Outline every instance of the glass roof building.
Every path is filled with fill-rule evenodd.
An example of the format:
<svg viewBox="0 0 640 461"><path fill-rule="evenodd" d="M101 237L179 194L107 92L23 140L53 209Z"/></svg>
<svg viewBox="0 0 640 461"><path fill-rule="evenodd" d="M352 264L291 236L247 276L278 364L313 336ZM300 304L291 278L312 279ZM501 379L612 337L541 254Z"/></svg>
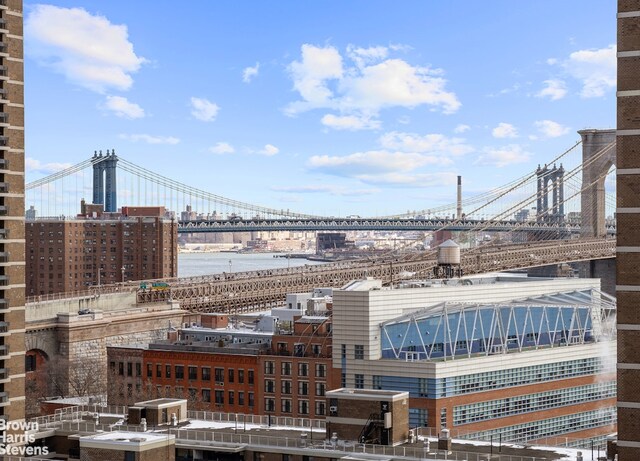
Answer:
<svg viewBox="0 0 640 461"><path fill-rule="evenodd" d="M615 336L616 311L614 298L601 292L598 279L550 279L500 274L439 283L415 282L392 289L383 288L377 280L358 281L334 292L333 321L334 368L340 368L342 386L409 392L411 425L427 426L437 431L448 427L454 435L488 439L494 437L517 442L543 440L562 435L573 444L589 444L591 439L604 437L615 430L616 417Z"/></svg>

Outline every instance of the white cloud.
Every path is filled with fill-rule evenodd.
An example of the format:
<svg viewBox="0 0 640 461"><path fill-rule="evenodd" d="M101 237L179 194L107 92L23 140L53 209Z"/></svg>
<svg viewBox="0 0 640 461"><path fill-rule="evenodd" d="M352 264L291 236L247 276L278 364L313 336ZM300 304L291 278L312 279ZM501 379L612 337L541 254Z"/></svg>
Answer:
<svg viewBox="0 0 640 461"><path fill-rule="evenodd" d="M286 113L292 115L305 110L317 107L329 107L334 93L326 86L327 80L336 79L341 79L343 75L342 58L338 51L332 47L321 48L306 44L301 46L302 60L293 62L287 67L294 82L294 87L304 100L290 106Z"/></svg>
<svg viewBox="0 0 640 461"><path fill-rule="evenodd" d="M581 96L585 98L600 97L604 95L607 91L615 88L616 84L616 45L612 44L606 48L598 49L581 50L571 53L568 60L564 62L564 66L567 72L575 78L581 81L582 85Z"/></svg>
<svg viewBox="0 0 640 461"><path fill-rule="evenodd" d="M44 174L51 174L68 168L73 165L70 163L43 163L35 158L25 157L25 170L28 172L36 172Z"/></svg>
<svg viewBox="0 0 640 461"><path fill-rule="evenodd" d="M120 134L118 138L128 140L132 142L137 142L141 141L150 144L165 144L174 145L179 143L180 139L175 137L169 136L154 136L146 134Z"/></svg>
<svg viewBox="0 0 640 461"><path fill-rule="evenodd" d="M469 145L465 144L464 140L459 138L449 138L440 134L428 134L423 136L413 133L395 132L386 133L380 137L379 142L385 148L391 150L396 150L405 152L432 153L448 154L458 156L472 152L473 148Z"/></svg>
<svg viewBox="0 0 640 461"><path fill-rule="evenodd" d="M348 130L353 131L367 129L379 129L381 125L381 121L362 116L354 115L338 116L331 114L327 114L322 117L321 122L324 125L337 130Z"/></svg>
<svg viewBox="0 0 640 461"><path fill-rule="evenodd" d="M315 171L339 176L356 177L363 174L376 174L385 173L393 171L410 171L425 165L446 164L450 160L435 156L429 156L417 153L390 152L384 151L370 151L341 156L318 155L310 157L307 164L310 169Z"/></svg>
<svg viewBox="0 0 640 461"><path fill-rule="evenodd" d="M514 138L518 137L518 133L516 128L511 124L502 122L497 125L492 131L493 137L498 138Z"/></svg>
<svg viewBox="0 0 640 461"><path fill-rule="evenodd" d="M112 24L105 16L93 15L81 8L64 8L51 5L38 4L31 8L25 19L25 34L28 53L42 64L65 76L70 81L81 86L101 93L109 89L127 90L133 85L131 74L139 70L146 60L136 55L132 44L129 40L127 26Z"/></svg>
<svg viewBox="0 0 640 461"><path fill-rule="evenodd" d="M257 151L257 153L263 155L267 156L271 156L275 155L279 153L279 148L271 144L266 144L262 150Z"/></svg>
<svg viewBox="0 0 640 461"><path fill-rule="evenodd" d="M509 145L498 148L485 148L482 155L480 155L475 163L477 164L497 167L501 168L513 164L528 162L531 154L523 150L521 146L517 145Z"/></svg>
<svg viewBox="0 0 640 461"><path fill-rule="evenodd" d="M470 130L472 128L468 125L464 124L459 124L453 129L454 133L463 133Z"/></svg>
<svg viewBox="0 0 640 461"><path fill-rule="evenodd" d="M213 146L209 148L209 152L216 154L231 154L235 152L235 151L234 147L230 144L226 142L218 142Z"/></svg>
<svg viewBox="0 0 640 461"><path fill-rule="evenodd" d="M544 81L545 87L535 95L541 98L547 97L552 101L561 99L565 97L567 93L566 84L563 80L557 79L550 79Z"/></svg>
<svg viewBox="0 0 640 461"><path fill-rule="evenodd" d="M214 121L216 117L220 107L216 104L204 98L191 97L190 102L192 108L191 113L196 119L206 122L210 122Z"/></svg>
<svg viewBox="0 0 640 461"><path fill-rule="evenodd" d="M137 104L129 102L127 98L120 96L107 96L104 104L104 108L112 112L117 116L122 118L133 119L141 118L145 117L145 111Z"/></svg>
<svg viewBox="0 0 640 461"><path fill-rule="evenodd" d="M380 191L377 189L353 189L342 186L331 185L327 184L320 185L290 186L275 186L271 187L271 190L289 193L306 193L310 194L323 193L339 196L355 196L372 195Z"/></svg>
<svg viewBox="0 0 640 461"><path fill-rule="evenodd" d="M545 137L552 138L558 137L567 134L571 129L556 122L549 120L534 121L534 125Z"/></svg>
<svg viewBox="0 0 640 461"><path fill-rule="evenodd" d="M400 59L389 59L380 63L362 68L358 75L349 75L340 81L340 87L344 96L341 100L341 106L349 110L377 111L383 108L398 106L412 108L423 104L439 108L445 113L449 114L457 111L461 105L454 93L448 92L444 89L446 81L439 76L442 72L424 67L415 67Z"/></svg>
<svg viewBox="0 0 640 461"><path fill-rule="evenodd" d="M444 186L456 184L457 178L457 173L443 172L441 173L425 173L415 174L393 173L389 173L377 175L360 175L356 177L365 183L389 186L406 187L425 187Z"/></svg>
<svg viewBox="0 0 640 461"><path fill-rule="evenodd" d="M391 107L402 107L411 108L426 104L445 113L454 113L461 105L455 94L445 90L446 83L441 70L409 65L405 60L387 57L391 48L381 47L360 48L350 45L346 51L347 63L336 48L331 46L318 47L305 43L301 49L302 57L300 61L293 61L288 68L295 89L302 99L289 104L284 111L289 115L295 115L301 112L321 108L339 111L341 115L335 115L335 120L343 121L361 119L369 120L375 119L380 110ZM364 124L359 128L354 128L357 124L351 123L351 129L369 129L370 125ZM339 129L344 129L344 123L335 123L329 126Z"/></svg>
<svg viewBox="0 0 640 461"><path fill-rule="evenodd" d="M384 59L388 56L388 48L380 46L365 48L356 47L353 45L347 45L347 54L352 61L360 68L372 63L378 62Z"/></svg>
<svg viewBox="0 0 640 461"><path fill-rule="evenodd" d="M242 78L244 83L250 83L252 79L258 75L260 65L258 61L254 67L246 67L243 71L243 76Z"/></svg>

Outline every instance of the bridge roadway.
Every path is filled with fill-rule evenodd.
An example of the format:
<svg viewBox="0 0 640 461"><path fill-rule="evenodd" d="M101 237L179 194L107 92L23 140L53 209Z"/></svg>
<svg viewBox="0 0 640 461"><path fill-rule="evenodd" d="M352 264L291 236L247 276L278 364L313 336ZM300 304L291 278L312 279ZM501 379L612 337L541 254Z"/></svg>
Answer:
<svg viewBox="0 0 640 461"><path fill-rule="evenodd" d="M471 219L460 220L447 218L414 219L402 218L328 218L287 219L269 219L255 218L248 220L235 219L217 220L200 220L178 221L178 233L216 232L288 231L431 231L443 229L454 231L480 231L495 232L516 231L520 232L531 231L544 231L561 235L576 234L580 233L580 224L566 223L558 224L546 222L519 222L514 220L490 221ZM607 224L607 231L608 235L614 235L616 231L615 224Z"/></svg>
<svg viewBox="0 0 640 461"><path fill-rule="evenodd" d="M386 282L416 277L427 278L431 275L436 264L435 252L403 258L393 257L373 260L331 263L322 265L215 275L214 276L177 279L170 283L170 288L164 291L138 290L137 303L169 301L178 301L183 309L201 312L239 312L256 310L275 306L282 303L287 293L311 291L315 287L340 287L355 279L360 279L368 276L381 279ZM616 258L616 240L612 238L585 239L557 240L483 247L462 252L461 265L466 275L506 270L521 269L561 263Z"/></svg>

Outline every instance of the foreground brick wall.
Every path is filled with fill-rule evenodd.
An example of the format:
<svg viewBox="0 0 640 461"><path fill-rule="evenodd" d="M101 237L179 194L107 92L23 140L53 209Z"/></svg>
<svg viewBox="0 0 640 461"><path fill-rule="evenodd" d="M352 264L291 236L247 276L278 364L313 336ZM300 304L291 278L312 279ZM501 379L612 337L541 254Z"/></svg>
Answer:
<svg viewBox="0 0 640 461"><path fill-rule="evenodd" d="M640 460L640 350L637 346L640 323L640 112L640 0L618 0L618 42L617 155L617 215L618 219L617 238L617 267L618 329L618 431L619 461Z"/></svg>

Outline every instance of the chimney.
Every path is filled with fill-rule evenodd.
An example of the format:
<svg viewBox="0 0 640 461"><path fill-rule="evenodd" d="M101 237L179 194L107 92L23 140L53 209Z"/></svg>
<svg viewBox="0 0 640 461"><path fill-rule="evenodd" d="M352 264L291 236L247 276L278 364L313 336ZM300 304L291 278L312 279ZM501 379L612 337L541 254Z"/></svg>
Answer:
<svg viewBox="0 0 640 461"><path fill-rule="evenodd" d="M458 220L462 219L462 191L461 176L457 176L457 218Z"/></svg>

